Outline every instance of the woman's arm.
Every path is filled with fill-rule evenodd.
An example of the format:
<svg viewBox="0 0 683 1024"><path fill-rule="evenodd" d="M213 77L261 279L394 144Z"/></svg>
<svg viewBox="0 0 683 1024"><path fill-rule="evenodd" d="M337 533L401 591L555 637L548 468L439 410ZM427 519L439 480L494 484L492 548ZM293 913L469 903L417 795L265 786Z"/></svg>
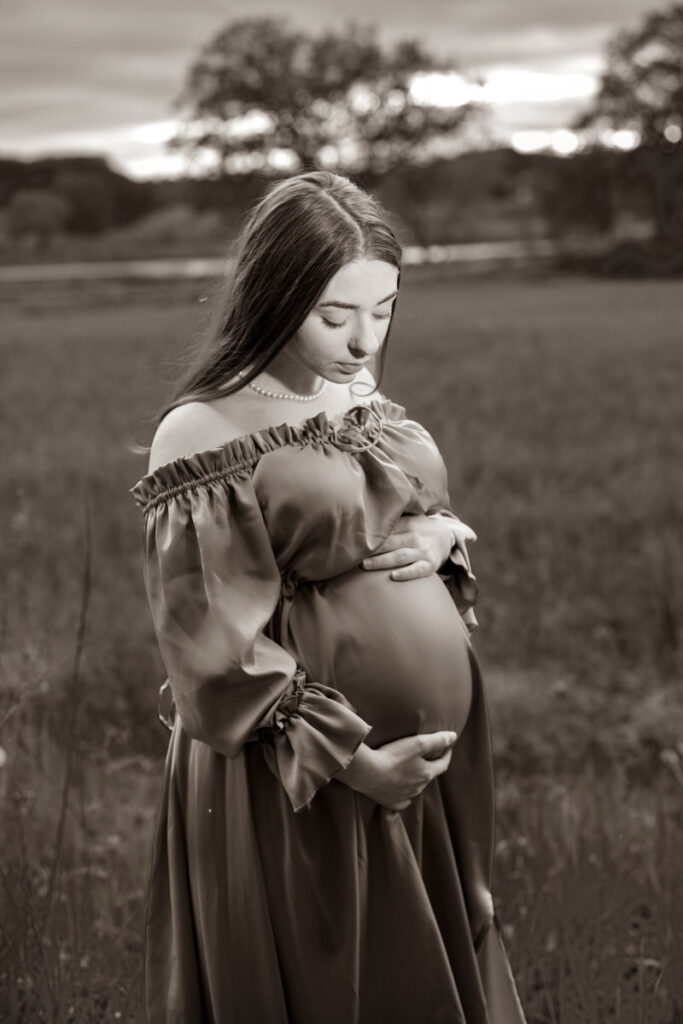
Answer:
<svg viewBox="0 0 683 1024"><path fill-rule="evenodd" d="M190 735L226 757L236 758L247 742L260 742L268 765L281 782L295 812L309 805L318 789L346 767L371 729L340 691L308 677L289 652L266 632L281 598L282 579L254 487L248 463L227 466L221 461L223 449L169 460L176 448L157 446L155 454L162 464L131 490L144 512L145 582L156 635L181 726Z"/></svg>

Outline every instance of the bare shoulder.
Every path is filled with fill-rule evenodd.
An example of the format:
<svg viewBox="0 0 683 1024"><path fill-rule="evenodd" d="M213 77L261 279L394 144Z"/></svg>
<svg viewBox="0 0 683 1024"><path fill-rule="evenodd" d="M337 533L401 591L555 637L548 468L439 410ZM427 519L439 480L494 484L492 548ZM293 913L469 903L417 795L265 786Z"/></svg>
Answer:
<svg viewBox="0 0 683 1024"><path fill-rule="evenodd" d="M220 411L212 402L187 402L171 410L159 424L151 445L148 472L152 473L156 469L179 458L185 458L193 454L222 446L245 432L237 419L231 419L227 403L223 400Z"/></svg>

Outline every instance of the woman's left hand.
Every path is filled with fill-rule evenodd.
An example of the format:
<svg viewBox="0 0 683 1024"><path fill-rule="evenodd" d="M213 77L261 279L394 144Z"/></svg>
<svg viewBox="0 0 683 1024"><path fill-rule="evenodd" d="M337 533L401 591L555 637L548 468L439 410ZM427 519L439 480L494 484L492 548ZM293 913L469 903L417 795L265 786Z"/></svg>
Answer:
<svg viewBox="0 0 683 1024"><path fill-rule="evenodd" d="M427 576L439 570L449 556L454 540L464 543L477 540L475 532L465 523L444 516L420 514L402 514L393 531L372 556L362 561L361 566L366 570L383 569L392 569L391 578L397 580L408 580Z"/></svg>

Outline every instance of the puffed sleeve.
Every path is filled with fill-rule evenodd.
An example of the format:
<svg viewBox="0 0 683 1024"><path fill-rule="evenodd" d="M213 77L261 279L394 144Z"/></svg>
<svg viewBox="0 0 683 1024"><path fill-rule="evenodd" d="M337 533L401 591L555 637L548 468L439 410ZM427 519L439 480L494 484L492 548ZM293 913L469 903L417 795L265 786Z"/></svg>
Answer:
<svg viewBox="0 0 683 1024"><path fill-rule="evenodd" d="M180 721L188 734L229 758L237 757L247 742L261 741L267 762L281 782L295 813L308 806L319 788L346 767L372 726L364 721L341 692L309 678L288 651L264 634L280 598L281 576L249 474L208 473L198 486L194 480L164 480L164 474L184 468L180 460L141 480L131 491L144 513L144 579L155 631Z"/></svg>

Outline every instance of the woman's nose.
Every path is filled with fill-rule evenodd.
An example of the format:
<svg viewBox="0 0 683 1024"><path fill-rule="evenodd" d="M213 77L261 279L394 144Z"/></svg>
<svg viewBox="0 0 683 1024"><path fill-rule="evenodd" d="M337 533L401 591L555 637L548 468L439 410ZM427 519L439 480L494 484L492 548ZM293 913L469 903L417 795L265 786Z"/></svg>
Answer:
<svg viewBox="0 0 683 1024"><path fill-rule="evenodd" d="M356 351L359 351L368 356L372 355L379 349L381 342L377 338L372 320L368 317L361 317L356 329L353 340L350 343L350 347Z"/></svg>

